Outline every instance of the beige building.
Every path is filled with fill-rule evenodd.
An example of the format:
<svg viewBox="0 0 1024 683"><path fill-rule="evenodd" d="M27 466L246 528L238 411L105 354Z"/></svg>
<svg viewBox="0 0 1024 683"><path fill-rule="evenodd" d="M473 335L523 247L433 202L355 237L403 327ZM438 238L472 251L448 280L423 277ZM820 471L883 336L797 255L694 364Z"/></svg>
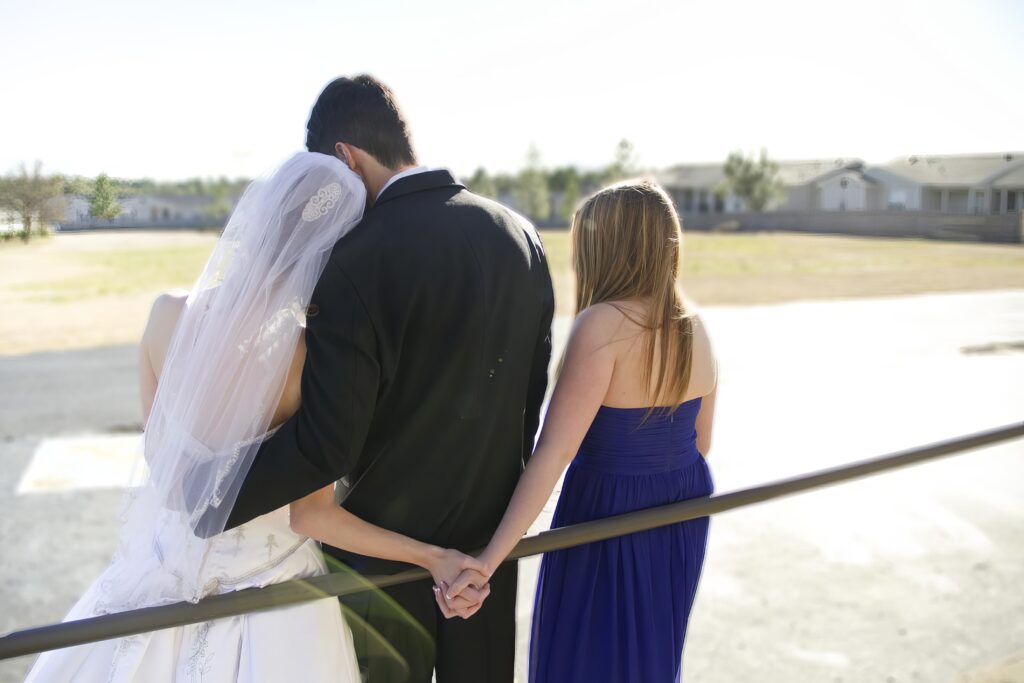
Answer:
<svg viewBox="0 0 1024 683"><path fill-rule="evenodd" d="M917 210L958 214L1000 214L1019 210L1024 202L1024 152L1003 154L911 157L895 161L868 171L885 182L891 178L906 185L908 199Z"/></svg>
<svg viewBox="0 0 1024 683"><path fill-rule="evenodd" d="M780 211L916 211L952 214L998 214L1013 213L1024 209L1024 153L933 156L913 156L873 167L858 159L845 159L778 162L780 179L785 189L783 199L775 208ZM737 213L745 210L742 200L722 191L724 178L721 164L684 164L666 170L657 176L673 197L682 213Z"/></svg>
<svg viewBox="0 0 1024 683"><path fill-rule="evenodd" d="M67 196L63 219L60 223L60 229L69 230L97 227L205 227L222 222L223 217L216 214L214 210L215 202L213 198L203 195L137 194L117 197L122 210L112 222L91 217L89 198L81 195ZM230 206L236 203L238 197L230 197Z"/></svg>

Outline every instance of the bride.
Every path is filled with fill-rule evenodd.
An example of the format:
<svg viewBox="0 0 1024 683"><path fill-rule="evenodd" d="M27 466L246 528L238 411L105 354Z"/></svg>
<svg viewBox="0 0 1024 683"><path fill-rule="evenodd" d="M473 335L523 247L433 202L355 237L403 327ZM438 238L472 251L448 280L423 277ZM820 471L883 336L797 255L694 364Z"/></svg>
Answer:
<svg viewBox="0 0 1024 683"><path fill-rule="evenodd" d="M297 410L305 351L303 328L312 291L336 242L360 222L367 199L361 179L337 158L304 151L293 156L265 180L254 182L243 195L195 286L187 297L164 294L155 302L141 346L140 385L146 428L138 480L127 495L120 544L110 564L67 615L72 620L186 600L327 573L317 540L354 552L418 565L430 571L437 583L464 568L478 568L476 561L456 551L437 548L363 522L334 503L331 486L226 533L220 533L260 441ZM43 653L27 676L27 681L243 682L248 681L361 681L351 634L335 597L303 604Z"/></svg>

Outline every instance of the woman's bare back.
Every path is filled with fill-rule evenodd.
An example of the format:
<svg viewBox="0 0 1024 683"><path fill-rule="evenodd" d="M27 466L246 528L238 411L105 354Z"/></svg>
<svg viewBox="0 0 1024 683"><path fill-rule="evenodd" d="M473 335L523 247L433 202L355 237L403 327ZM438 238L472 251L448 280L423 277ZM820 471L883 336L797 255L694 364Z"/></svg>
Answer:
<svg viewBox="0 0 1024 683"><path fill-rule="evenodd" d="M608 407L629 408L650 405L653 387L643 386L646 341L651 332L636 322L646 317L646 310L641 303L624 301L599 304L617 310L612 316L617 322L611 341L617 348L615 366L604 403ZM715 388L717 381L717 367L706 328L698 316L694 316L693 323L691 374L684 401L708 395ZM652 378L657 378L661 370L656 365L650 373ZM660 349L656 346L655 359L659 357Z"/></svg>

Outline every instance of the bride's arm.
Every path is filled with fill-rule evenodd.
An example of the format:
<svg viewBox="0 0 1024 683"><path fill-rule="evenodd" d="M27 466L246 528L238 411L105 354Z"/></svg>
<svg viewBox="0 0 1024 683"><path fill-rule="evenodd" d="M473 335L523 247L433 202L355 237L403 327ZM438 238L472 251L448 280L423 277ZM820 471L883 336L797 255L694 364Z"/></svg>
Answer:
<svg viewBox="0 0 1024 683"><path fill-rule="evenodd" d="M143 426L147 422L151 411L157 387L158 380L151 360L147 336L145 334L139 346L138 368L139 372L139 387L143 421Z"/></svg>
<svg viewBox="0 0 1024 683"><path fill-rule="evenodd" d="M152 356L152 350L154 339L158 332L162 295L154 301L139 346L138 368L139 372L139 386L143 420L144 426L148 421L157 389L158 379Z"/></svg>
<svg viewBox="0 0 1024 683"><path fill-rule="evenodd" d="M443 581L449 581L465 569L484 570L483 565L478 560L455 550L441 548L374 525L349 512L334 501L332 484L290 504L291 528L297 533L352 553L416 565L429 571L438 586ZM481 595L481 599L490 591L487 587Z"/></svg>
<svg viewBox="0 0 1024 683"><path fill-rule="evenodd" d="M162 363L164 354L186 299L187 293L179 291L161 293L154 301L139 346L139 356L138 360L140 396L144 426L148 422L158 385L158 368Z"/></svg>

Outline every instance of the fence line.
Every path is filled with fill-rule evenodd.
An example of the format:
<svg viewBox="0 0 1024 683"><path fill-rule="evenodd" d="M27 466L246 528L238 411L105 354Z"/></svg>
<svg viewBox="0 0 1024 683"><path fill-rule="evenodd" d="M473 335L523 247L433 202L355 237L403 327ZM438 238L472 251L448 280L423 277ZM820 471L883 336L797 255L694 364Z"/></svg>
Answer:
<svg viewBox="0 0 1024 683"><path fill-rule="evenodd" d="M361 577L349 574L332 574L213 596L196 603L183 603L145 608L13 632L0 639L0 660L61 648L164 629L335 596L341 596L427 578L430 573L417 568L387 576ZM510 554L508 561L720 513L783 497L1018 438L1024 435L1024 421L920 447L847 464L720 495L698 498L543 532L523 539Z"/></svg>
<svg viewBox="0 0 1024 683"><path fill-rule="evenodd" d="M744 232L774 231L861 236L926 238L931 239L1004 243L1024 243L1024 211L1012 211L1002 214L995 213L961 214L918 210L894 211L853 210L847 211L801 211L773 210L764 212L711 213L683 212L682 220L687 230L720 230Z"/></svg>

